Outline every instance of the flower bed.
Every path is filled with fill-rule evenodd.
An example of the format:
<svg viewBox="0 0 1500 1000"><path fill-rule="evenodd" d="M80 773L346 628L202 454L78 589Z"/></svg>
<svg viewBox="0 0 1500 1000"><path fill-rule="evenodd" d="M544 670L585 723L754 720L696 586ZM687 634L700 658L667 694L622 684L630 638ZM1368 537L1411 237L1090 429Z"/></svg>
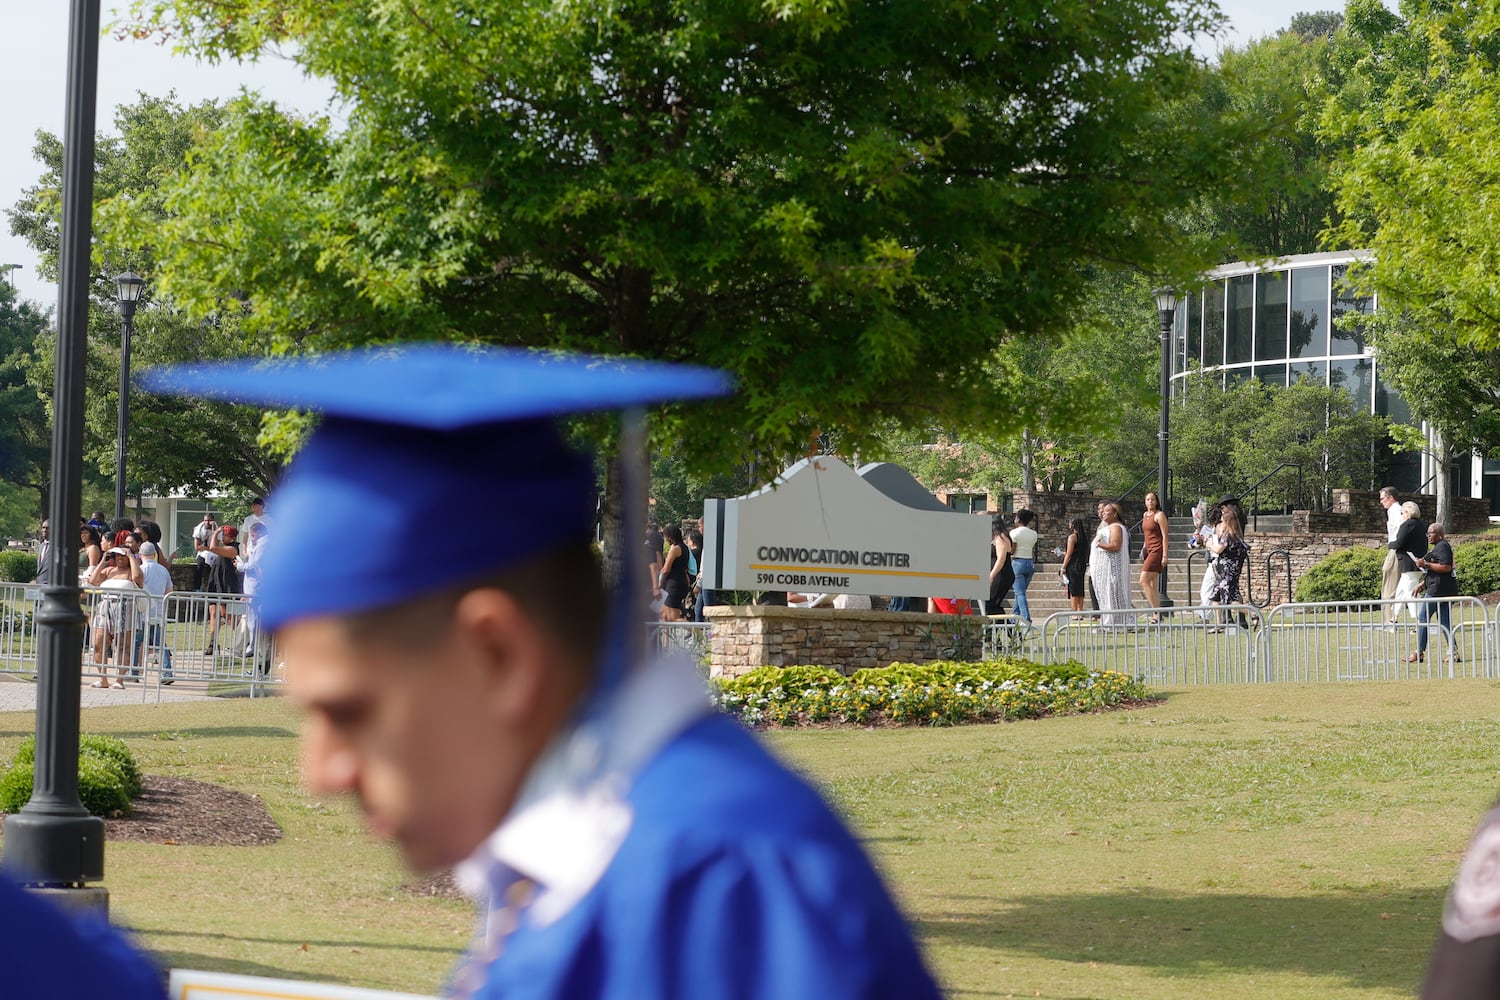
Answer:
<svg viewBox="0 0 1500 1000"><path fill-rule="evenodd" d="M855 724L946 725L1009 720L1098 711L1146 701L1151 697L1142 682L1113 671L1092 671L1076 661L1047 667L1017 657L985 662L896 663L884 668L858 670L849 678L829 668L814 666L762 667L738 677L711 683L717 707L751 726L788 726L833 723Z"/></svg>

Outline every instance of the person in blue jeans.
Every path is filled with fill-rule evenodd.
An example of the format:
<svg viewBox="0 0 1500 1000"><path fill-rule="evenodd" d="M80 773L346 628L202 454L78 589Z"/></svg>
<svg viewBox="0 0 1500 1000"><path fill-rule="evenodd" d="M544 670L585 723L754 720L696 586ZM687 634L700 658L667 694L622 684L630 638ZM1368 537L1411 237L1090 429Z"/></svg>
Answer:
<svg viewBox="0 0 1500 1000"><path fill-rule="evenodd" d="M1451 544L1446 541L1444 525L1434 522L1426 531L1429 549L1425 557L1418 557L1415 562L1425 575L1424 584L1425 600L1420 604L1418 638L1418 649L1408 657L1408 662L1424 662L1429 639L1428 622L1436 617L1449 644L1449 659L1457 663L1461 658L1454 644L1451 622L1451 598L1459 596L1459 590L1454 570L1454 554Z"/></svg>
<svg viewBox="0 0 1500 1000"><path fill-rule="evenodd" d="M1013 547L1012 564L1014 571L1015 612L1018 618L1030 625L1031 621L1027 592L1035 572L1035 549L1039 536L1031 526L1034 519L1034 512L1024 508L1015 512L1015 527L1009 532Z"/></svg>

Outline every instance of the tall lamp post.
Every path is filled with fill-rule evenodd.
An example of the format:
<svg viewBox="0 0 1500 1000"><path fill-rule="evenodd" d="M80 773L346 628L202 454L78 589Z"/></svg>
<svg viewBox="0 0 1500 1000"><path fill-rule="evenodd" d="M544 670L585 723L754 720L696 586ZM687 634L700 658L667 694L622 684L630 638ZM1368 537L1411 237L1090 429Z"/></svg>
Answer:
<svg viewBox="0 0 1500 1000"><path fill-rule="evenodd" d="M1175 290L1163 286L1153 292L1159 314L1160 324L1160 399L1158 441L1158 496L1162 510L1170 517L1172 509L1168 495L1169 469L1169 434L1171 354L1171 343L1177 300ZM1170 603L1164 598L1168 592L1167 570L1164 564L1161 576L1160 589L1164 605Z"/></svg>
<svg viewBox="0 0 1500 1000"><path fill-rule="evenodd" d="M117 299L122 322L118 409L114 518L124 518L125 503L130 354L133 331L133 317L145 283L143 278L128 270L115 278L117 289Z"/></svg>
<svg viewBox="0 0 1500 1000"><path fill-rule="evenodd" d="M82 654L86 625L77 584L78 532L68 530L82 505L82 453L95 142L100 0L72 0L70 9L59 254L59 286L49 518L55 534L48 554L49 576L37 616L36 755L32 796L26 805L5 822L3 863L8 872L78 904L107 909L108 891L85 885L104 878L104 827L102 819L88 814L78 796L78 759Z"/></svg>

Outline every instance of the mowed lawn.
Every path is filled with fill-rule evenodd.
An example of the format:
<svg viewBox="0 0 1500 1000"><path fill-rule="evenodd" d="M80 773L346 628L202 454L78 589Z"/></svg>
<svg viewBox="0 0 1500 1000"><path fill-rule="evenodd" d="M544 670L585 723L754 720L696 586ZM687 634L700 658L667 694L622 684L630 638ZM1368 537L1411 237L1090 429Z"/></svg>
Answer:
<svg viewBox="0 0 1500 1000"><path fill-rule="evenodd" d="M777 731L766 737L777 751L823 786L863 835L915 924L945 988L954 997L1134 998L1393 998L1413 995L1434 939L1444 891L1476 819L1500 790L1500 685L1486 680L1351 685L1226 687L1174 691L1157 707L1102 715L952 729ZM166 964L435 992L472 928L467 905L403 892L407 877L390 849L369 841L349 803L314 800L296 786L296 716L281 699L89 709L83 728L125 736L148 772L205 779L260 796L288 836L270 848L215 848L109 843L106 874L118 921L135 929ZM32 728L30 715L0 715L0 759Z"/></svg>

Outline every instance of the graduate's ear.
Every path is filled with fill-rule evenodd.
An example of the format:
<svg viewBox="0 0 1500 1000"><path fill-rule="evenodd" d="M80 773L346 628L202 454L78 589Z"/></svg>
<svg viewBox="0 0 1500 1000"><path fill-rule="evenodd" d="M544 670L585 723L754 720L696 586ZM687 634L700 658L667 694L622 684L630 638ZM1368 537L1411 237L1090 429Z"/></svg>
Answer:
<svg viewBox="0 0 1500 1000"><path fill-rule="evenodd" d="M535 718L559 676L556 663L557 651L547 632L509 592L494 588L478 588L463 594L454 608L451 625L459 656L472 657L471 668L479 672L478 680L499 722L513 727Z"/></svg>

